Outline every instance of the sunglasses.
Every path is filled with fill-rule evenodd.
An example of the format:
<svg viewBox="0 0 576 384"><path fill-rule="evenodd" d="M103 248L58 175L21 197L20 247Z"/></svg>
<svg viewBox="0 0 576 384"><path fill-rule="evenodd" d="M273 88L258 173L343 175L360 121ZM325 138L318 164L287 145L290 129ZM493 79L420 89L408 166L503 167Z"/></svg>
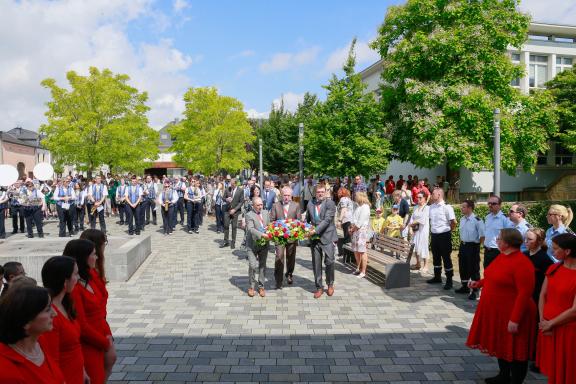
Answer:
<svg viewBox="0 0 576 384"><path fill-rule="evenodd" d="M501 205L499 203L495 202L488 202L487 204L491 206L496 205Z"/></svg>

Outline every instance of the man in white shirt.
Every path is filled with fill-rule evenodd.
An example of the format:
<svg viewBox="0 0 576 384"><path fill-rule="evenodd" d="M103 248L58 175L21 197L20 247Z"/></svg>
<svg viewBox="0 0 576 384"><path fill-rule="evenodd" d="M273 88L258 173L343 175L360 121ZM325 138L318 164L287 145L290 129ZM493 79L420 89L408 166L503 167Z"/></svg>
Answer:
<svg viewBox="0 0 576 384"><path fill-rule="evenodd" d="M169 180L165 180L164 187L163 191L159 193L156 202L160 208L162 216L163 224L163 230L165 235L171 235L174 229L173 225L174 221L173 216L176 214L175 209L176 205L178 202L178 194L173 189Z"/></svg>
<svg viewBox="0 0 576 384"><path fill-rule="evenodd" d="M134 234L139 235L142 228L141 218L142 220L141 208L140 204L142 200L143 193L142 188L138 183L136 176L132 176L131 180L131 184L126 190L126 198L127 210L126 210L129 229L128 227L129 236Z"/></svg>
<svg viewBox="0 0 576 384"><path fill-rule="evenodd" d="M73 234L73 217L75 210L76 195L73 186L72 187L70 177L66 177L63 181L60 179L53 195L53 199L56 203L59 221L59 237L66 237L66 228L67 226L70 238Z"/></svg>
<svg viewBox="0 0 576 384"><path fill-rule="evenodd" d="M444 202L444 191L440 188L435 188L432 194L432 204L429 211L431 234L431 250L433 255L434 277L426 282L430 284L441 284L442 263L444 266L446 278L444 289L449 291L453 286L453 266L451 258L452 246L451 233L456 225L456 220L453 208Z"/></svg>
<svg viewBox="0 0 576 384"><path fill-rule="evenodd" d="M528 212L527 208L521 204L518 203L511 206L509 213L510 227L517 229L522 235L522 236L525 241L527 231L532 227L525 219ZM525 242L523 242L520 249L522 252L526 252L527 248Z"/></svg>
<svg viewBox="0 0 576 384"><path fill-rule="evenodd" d="M488 207L490 212L485 216L485 230L484 253L484 260L483 265L485 270L493 260L498 256L500 252L498 248L496 240L500 233L501 229L506 228L510 226L510 222L501 210L501 205L502 201L500 197L495 195L491 195L488 201Z"/></svg>
<svg viewBox="0 0 576 384"><path fill-rule="evenodd" d="M105 212L104 203L108 193L107 188L102 182L102 178L99 174L95 179L93 184L88 189L88 197L86 203L89 216L90 225L91 229L95 229L96 225L96 217L98 217L101 231L106 233Z"/></svg>
<svg viewBox="0 0 576 384"><path fill-rule="evenodd" d="M27 230L27 238L33 238L32 222L34 222L38 232L38 236L42 238L44 237L43 230L43 214L46 210L45 195L37 189L35 185L31 180L27 180L25 184L27 189L26 194L27 198L27 202L24 208L24 214Z"/></svg>

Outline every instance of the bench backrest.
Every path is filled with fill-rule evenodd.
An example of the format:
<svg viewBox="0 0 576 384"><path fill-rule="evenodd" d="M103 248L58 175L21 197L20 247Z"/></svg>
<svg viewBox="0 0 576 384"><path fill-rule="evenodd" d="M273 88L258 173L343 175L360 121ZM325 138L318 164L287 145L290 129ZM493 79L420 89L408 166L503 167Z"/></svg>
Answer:
<svg viewBox="0 0 576 384"><path fill-rule="evenodd" d="M381 234L376 234L373 241L373 245L384 250L388 250L398 254L401 258L405 258L407 263L411 263L410 262L414 247L414 245L402 238L395 238L391 237Z"/></svg>

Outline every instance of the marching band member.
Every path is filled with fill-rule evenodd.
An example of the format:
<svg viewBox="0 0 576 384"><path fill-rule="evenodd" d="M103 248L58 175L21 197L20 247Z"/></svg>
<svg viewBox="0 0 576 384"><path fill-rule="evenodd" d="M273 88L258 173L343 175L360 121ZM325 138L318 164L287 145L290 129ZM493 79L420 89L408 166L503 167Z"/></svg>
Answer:
<svg viewBox="0 0 576 384"><path fill-rule="evenodd" d="M76 195L75 213L73 218L75 231L76 233L80 230L84 231L84 222L85 218L86 206L87 190L83 182L76 182L74 186L74 190Z"/></svg>
<svg viewBox="0 0 576 384"><path fill-rule="evenodd" d="M135 232L137 236L140 235L142 227L141 217L142 219L141 210L141 203L143 194L142 187L138 183L136 176L132 176L131 180L131 184L126 190L125 199L127 204L126 211L128 223L129 228L128 229L129 235L134 235Z"/></svg>
<svg viewBox="0 0 576 384"><path fill-rule="evenodd" d="M59 237L66 237L66 227L68 227L69 236L72 237L73 233L73 216L75 212L75 206L76 196L74 190L70 184L70 179L68 176L64 181L60 180L59 181L52 199L56 200L56 207L59 220Z"/></svg>
<svg viewBox="0 0 576 384"><path fill-rule="evenodd" d="M187 223L188 233L199 233L200 218L201 210L201 203L202 197L200 189L200 180L192 180L189 187L186 189L185 193L184 198L186 202L187 218Z"/></svg>
<svg viewBox="0 0 576 384"><path fill-rule="evenodd" d="M126 212L126 203L125 196L127 187L124 178L120 178L120 184L116 190L116 202L120 220L119 224L124 225L127 220L125 220Z"/></svg>
<svg viewBox="0 0 576 384"><path fill-rule="evenodd" d="M150 225L150 216L152 216L152 221L153 225L157 225L156 199L157 193L158 195L157 185L153 182L152 178L149 174L146 178L146 182L144 187L144 191L143 210L145 217L145 225Z"/></svg>
<svg viewBox="0 0 576 384"><path fill-rule="evenodd" d="M12 219L13 226L13 230L12 234L18 233L18 223L20 228L20 232L23 233L25 232L25 223L23 209L18 197L24 196L26 192L26 187L22 185L22 180L18 180L9 188L8 193L11 197L10 202L10 212Z"/></svg>
<svg viewBox="0 0 576 384"><path fill-rule="evenodd" d="M91 229L95 229L96 225L96 217L98 216L99 221L100 225L100 230L106 233L105 213L104 204L107 194L108 196L107 188L102 182L101 176L99 174L95 179L94 184L88 188L88 196L86 204L88 211Z"/></svg>
<svg viewBox="0 0 576 384"><path fill-rule="evenodd" d="M7 207L8 201L9 199L8 192L4 190L1 190L0 193L0 236L1 240L6 238L5 225L5 210Z"/></svg>
<svg viewBox="0 0 576 384"><path fill-rule="evenodd" d="M174 228L177 220L177 213L180 212L180 225L184 225L184 217L185 203L184 196L187 186L186 181L186 177L182 177L175 185L175 189L177 193L179 198L178 203L176 209L176 215L174 215Z"/></svg>
<svg viewBox="0 0 576 384"><path fill-rule="evenodd" d="M168 235L172 233L174 229L173 224L174 222L173 217L176 215L175 208L179 198L177 193L171 186L170 182L167 179L164 184L164 188L162 192L158 194L157 200L156 202L160 208L163 222L163 226L164 234Z"/></svg>
<svg viewBox="0 0 576 384"><path fill-rule="evenodd" d="M26 183L27 193L26 191L27 202L24 208L24 214L27 230L27 238L33 238L32 223L35 224L40 238L44 238L43 229L43 214L46 210L45 195L37 189L33 182L29 179L27 179Z"/></svg>

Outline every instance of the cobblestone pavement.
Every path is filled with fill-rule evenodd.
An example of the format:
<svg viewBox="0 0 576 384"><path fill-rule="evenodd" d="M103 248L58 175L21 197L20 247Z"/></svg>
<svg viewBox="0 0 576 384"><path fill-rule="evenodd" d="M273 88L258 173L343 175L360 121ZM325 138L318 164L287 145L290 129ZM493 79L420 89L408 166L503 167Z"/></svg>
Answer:
<svg viewBox="0 0 576 384"><path fill-rule="evenodd" d="M188 234L179 227L172 236L161 235L159 226L148 226L145 233L153 233L152 253L128 283L110 283L108 318L113 330L119 357L110 380L114 383L269 382L375 382L398 383L484 383L483 378L495 375L497 368L496 361L464 346L476 303L436 286L430 287L418 273L413 273L411 288L387 290L371 281L350 275L352 268L337 261L335 295L314 300L310 250L306 248L298 248L294 285L274 290L273 253L269 253L266 298L246 296L248 267L243 250L219 249L222 236L215 233L212 218L206 218L199 234ZM543 376L529 374L526 383L545 383ZM126 229L110 223L109 230L113 233ZM372 271L372 281L379 275Z"/></svg>

